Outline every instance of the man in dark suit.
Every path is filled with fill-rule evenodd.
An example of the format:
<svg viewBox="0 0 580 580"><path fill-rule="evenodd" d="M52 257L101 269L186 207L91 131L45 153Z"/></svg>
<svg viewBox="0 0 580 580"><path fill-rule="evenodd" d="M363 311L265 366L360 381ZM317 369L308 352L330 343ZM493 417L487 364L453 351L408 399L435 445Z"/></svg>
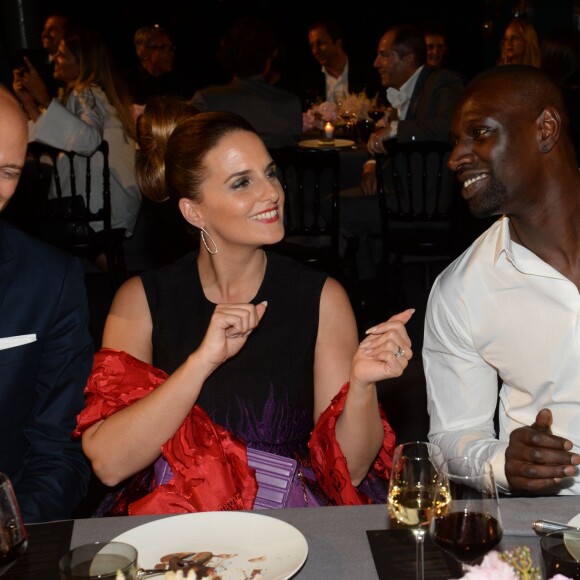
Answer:
<svg viewBox="0 0 580 580"><path fill-rule="evenodd" d="M195 92L191 102L199 111L227 111L239 114L247 120L255 129L269 149L276 149L297 144L302 130L302 113L300 101L296 95L271 85L267 79L277 48L274 32L270 22L256 17L241 17L232 23L222 40L218 56L223 67L231 75L232 81L225 85L209 86Z"/></svg>
<svg viewBox="0 0 580 580"><path fill-rule="evenodd" d="M86 494L90 471L79 442L70 438L76 423L76 415L84 406L83 390L91 368L94 349L88 329L88 308L82 266L78 258L63 253L28 236L4 220L0 219L0 470L8 475L13 485L25 523L29 523L68 518ZM6 87L0 86L0 211L6 206L14 192L24 165L28 139L27 122L18 103Z"/></svg>
<svg viewBox="0 0 580 580"><path fill-rule="evenodd" d="M423 33L419 28L408 25L399 25L388 29L380 39L374 65L380 76L382 86L387 90L387 96L393 109L389 121L370 136L367 146L371 157L363 166L360 186L341 192L341 221L344 228L360 237L359 266L361 278L372 278L375 274L375 263L382 252L374 247L380 239L381 228L380 215L377 200L377 184L374 154L387 154L382 142L393 138L402 143L418 141L438 141L447 142L453 109L463 91L464 85L457 75L443 68L437 68L426 65L426 46ZM393 191L387 179L390 173L385 166L382 173L385 178L385 190Z"/></svg>
<svg viewBox="0 0 580 580"><path fill-rule="evenodd" d="M134 104L145 105L149 99L155 95L173 95L185 99L190 99L194 92L193 75L185 75L175 69L174 64L175 53L176 49L170 29L156 25L140 27L134 34L133 41L138 62L136 65L126 70L124 77Z"/></svg>
<svg viewBox="0 0 580 580"><path fill-rule="evenodd" d="M387 88L387 97L393 108L393 115L384 127L373 133L367 143L370 154L386 154L383 141L394 138L403 143L415 141L449 141L448 135L453 109L463 90L464 86L460 78L455 74L443 68L437 68L426 65L426 46L423 34L418 28L406 25L400 25L388 29L380 39L374 66L380 75L382 87ZM372 160L365 164L361 182L362 193L369 195L376 193L376 181L375 172Z"/></svg>
<svg viewBox="0 0 580 580"><path fill-rule="evenodd" d="M336 21L315 21L308 28L308 41L311 52L321 68L317 71L305 75L302 99L305 110L316 102L321 101L337 102L348 93L354 94L364 92L371 98L375 97L380 88L377 83L371 67L358 61L345 51L342 32Z"/></svg>

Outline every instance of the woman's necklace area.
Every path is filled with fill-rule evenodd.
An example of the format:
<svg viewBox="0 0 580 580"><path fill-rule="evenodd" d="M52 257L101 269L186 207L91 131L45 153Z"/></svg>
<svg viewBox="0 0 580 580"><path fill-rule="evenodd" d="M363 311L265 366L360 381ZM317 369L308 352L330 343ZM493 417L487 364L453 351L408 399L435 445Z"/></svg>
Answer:
<svg viewBox="0 0 580 580"><path fill-rule="evenodd" d="M235 286L237 287L231 291L226 286L224 292L224 287L220 282L220 277L214 266L210 266L210 271L206 271L204 276L203 270L207 267L198 264L199 277L205 297L211 303L216 304L251 303L258 294L263 283L267 266L267 256L263 249L260 264L256 266L252 266L255 272L245 279L236 276L236 282L243 281ZM224 298L227 293L228 297Z"/></svg>

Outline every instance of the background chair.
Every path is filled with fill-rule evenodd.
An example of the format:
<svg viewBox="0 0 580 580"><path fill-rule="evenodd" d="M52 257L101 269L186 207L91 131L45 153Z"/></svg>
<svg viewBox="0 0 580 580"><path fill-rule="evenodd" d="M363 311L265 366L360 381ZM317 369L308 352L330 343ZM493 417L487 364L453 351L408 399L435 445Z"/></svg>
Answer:
<svg viewBox="0 0 580 580"><path fill-rule="evenodd" d="M27 160L22 187L26 189L24 199L28 207L27 215L23 223L18 224L33 235L93 262L99 252L104 251L112 289L114 292L127 277L123 246L125 239L125 229L111 227L111 205L110 176L108 160L109 150L107 141L103 140L95 152L89 157L35 142L28 144ZM103 159L102 187L103 206L91 211L91 161L97 155L101 155ZM79 166L84 166L84 189L78 192L76 176ZM65 169L69 174L67 179L71 187L70 195L63 195L61 184ZM55 197L49 197L50 185L53 180ZM84 164L79 164L76 158L83 158ZM58 162L64 158L66 163Z"/></svg>
<svg viewBox="0 0 580 580"><path fill-rule="evenodd" d="M285 213L284 218L286 234L284 240L271 248L292 257L302 262L324 270L337 279L344 285L351 298L355 312L358 305L358 275L356 259L358 241L355 236L343 234L339 228L340 198L339 193L340 159L337 150L317 150L293 147L270 151L279 171L279 175L285 194Z"/></svg>
<svg viewBox="0 0 580 580"><path fill-rule="evenodd" d="M422 282L425 293L428 293L436 275L455 258L459 251L456 234L456 215L458 194L456 176L446 167L451 148L447 142L415 142L402 144L393 139L385 145L388 149L388 156L378 156L376 165L379 203L382 228L382 269L393 298L398 305L404 305L405 270L411 265L418 264L422 267Z"/></svg>

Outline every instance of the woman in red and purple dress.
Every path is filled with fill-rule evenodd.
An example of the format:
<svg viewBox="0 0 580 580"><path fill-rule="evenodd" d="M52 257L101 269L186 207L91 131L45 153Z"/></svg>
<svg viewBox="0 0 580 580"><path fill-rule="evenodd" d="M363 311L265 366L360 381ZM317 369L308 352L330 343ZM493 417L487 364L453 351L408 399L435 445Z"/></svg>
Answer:
<svg viewBox="0 0 580 580"><path fill-rule="evenodd" d="M347 294L339 283L324 273L263 248L282 240L284 194L273 162L261 139L244 119L231 113L196 113L184 103L158 99L150 102L138 123L139 145L137 172L141 193L157 200L168 196L176 202L185 220L200 231L200 249L167 266L130 278L118 291L105 324L103 342L86 389L86 407L79 416L75 436L82 436L83 448L100 480L108 486L122 486L122 492L111 495L100 513L137 514L252 509L258 489L254 471L248 464L247 449L258 449L297 459L299 464L288 505L373 503L384 499L385 480L389 476L395 437L378 402L375 381L401 376L413 353L405 325L414 310L405 311L367 331L367 336L359 346L356 324Z"/></svg>

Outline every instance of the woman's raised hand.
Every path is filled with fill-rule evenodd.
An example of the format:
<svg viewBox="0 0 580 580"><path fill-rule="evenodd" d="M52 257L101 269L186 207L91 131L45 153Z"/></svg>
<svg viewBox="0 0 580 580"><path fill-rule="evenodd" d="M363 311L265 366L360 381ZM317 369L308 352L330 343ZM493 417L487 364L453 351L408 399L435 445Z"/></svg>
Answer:
<svg viewBox="0 0 580 580"><path fill-rule="evenodd" d="M351 385L356 384L365 385L382 380L401 376L413 355L410 338L407 333L405 326L415 311L414 309L409 309L391 317L388 321L381 323L366 331L367 336L360 344L352 363L350 378Z"/></svg>
<svg viewBox="0 0 580 580"><path fill-rule="evenodd" d="M239 352L246 342L248 337L260 322L267 308L267 302L264 301L256 305L250 304L217 304L204 338L198 350L207 362L217 367Z"/></svg>
<svg viewBox="0 0 580 580"><path fill-rule="evenodd" d="M42 106L46 106L51 102L51 97L45 84L40 75L30 60L26 56L24 59L26 66L22 75L22 82L24 86L36 103Z"/></svg>

